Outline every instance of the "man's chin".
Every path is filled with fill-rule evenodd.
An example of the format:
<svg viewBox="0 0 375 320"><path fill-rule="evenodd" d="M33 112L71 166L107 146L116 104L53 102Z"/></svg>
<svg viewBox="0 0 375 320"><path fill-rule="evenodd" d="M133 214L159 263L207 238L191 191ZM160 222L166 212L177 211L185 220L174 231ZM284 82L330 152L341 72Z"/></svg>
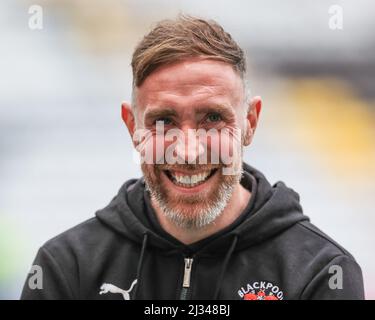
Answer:
<svg viewBox="0 0 375 320"><path fill-rule="evenodd" d="M188 207L180 206L176 208L170 208L164 207L163 211L165 216L174 224L179 227L183 229L198 230L208 226L213 223L221 214L222 210L218 210L215 208L194 208L194 210Z"/></svg>
<svg viewBox="0 0 375 320"><path fill-rule="evenodd" d="M184 195L178 199L167 197L169 198L159 199L159 203L165 216L176 225L185 229L201 229L215 222L217 218L221 215L228 203L232 195L233 189L231 186L226 188L222 185L219 185L217 189L208 194L188 195Z"/></svg>

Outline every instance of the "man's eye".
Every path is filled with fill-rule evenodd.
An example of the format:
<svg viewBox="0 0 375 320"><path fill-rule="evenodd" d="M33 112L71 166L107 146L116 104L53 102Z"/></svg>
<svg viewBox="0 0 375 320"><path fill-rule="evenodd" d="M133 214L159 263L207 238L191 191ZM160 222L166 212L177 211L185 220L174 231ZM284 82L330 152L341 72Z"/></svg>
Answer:
<svg viewBox="0 0 375 320"><path fill-rule="evenodd" d="M213 114L209 114L207 118L207 122L218 122L222 120L221 116L219 115L221 114L215 113L211 113Z"/></svg>
<svg viewBox="0 0 375 320"><path fill-rule="evenodd" d="M170 118L162 117L163 118L159 118L155 120L155 124L158 122L163 122L164 125L168 125L172 123L172 120Z"/></svg>

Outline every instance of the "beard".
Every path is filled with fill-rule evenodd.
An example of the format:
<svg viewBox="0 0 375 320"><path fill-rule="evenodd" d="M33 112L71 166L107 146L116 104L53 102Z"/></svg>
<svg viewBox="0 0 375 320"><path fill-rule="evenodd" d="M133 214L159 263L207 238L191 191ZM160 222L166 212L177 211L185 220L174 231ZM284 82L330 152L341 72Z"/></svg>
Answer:
<svg viewBox="0 0 375 320"><path fill-rule="evenodd" d="M236 164L236 169L232 175L227 175L223 174L223 169L228 167L224 165L205 165L185 164L178 165L148 164L142 164L141 168L144 176L146 187L152 199L157 203L165 217L177 226L184 229L196 230L201 229L213 223L222 214L233 194L233 192L240 181L242 176L242 160ZM165 175L165 171L174 169L200 171L216 170L213 176L208 179L215 179L209 182L210 186L202 192L191 194L184 194L173 192L172 188L168 188L161 178L161 175Z"/></svg>

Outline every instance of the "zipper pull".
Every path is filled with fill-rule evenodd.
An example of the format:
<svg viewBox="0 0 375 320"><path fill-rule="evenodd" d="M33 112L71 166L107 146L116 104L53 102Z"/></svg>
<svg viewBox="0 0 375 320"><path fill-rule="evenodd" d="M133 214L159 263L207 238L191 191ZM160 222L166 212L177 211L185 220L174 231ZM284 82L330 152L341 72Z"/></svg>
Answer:
<svg viewBox="0 0 375 320"><path fill-rule="evenodd" d="M185 263L184 273L183 282L183 288L189 288L190 286L191 272L193 260L193 258L186 258L184 259Z"/></svg>

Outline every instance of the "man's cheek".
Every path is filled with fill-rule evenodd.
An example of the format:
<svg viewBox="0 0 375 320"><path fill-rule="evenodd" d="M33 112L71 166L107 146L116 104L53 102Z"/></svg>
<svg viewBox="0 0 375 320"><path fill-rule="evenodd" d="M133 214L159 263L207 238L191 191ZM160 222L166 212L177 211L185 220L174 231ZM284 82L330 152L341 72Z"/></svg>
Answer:
<svg viewBox="0 0 375 320"><path fill-rule="evenodd" d="M165 162L165 149L168 145L169 144L165 142L164 137L165 136L161 136L157 135L158 136L154 137L153 155L154 163L157 164L164 164Z"/></svg>
<svg viewBox="0 0 375 320"><path fill-rule="evenodd" d="M216 139L218 140L213 143L208 143L205 147L205 151L206 149L208 159L208 163L213 165L222 163L221 162L220 155L220 139Z"/></svg>
<svg viewBox="0 0 375 320"><path fill-rule="evenodd" d="M150 137L142 143L142 146L139 151L142 159L143 163L155 165L153 164L164 164L165 162L165 149L168 145L168 143L165 143L164 138L163 136L162 140L160 137L153 135L154 136Z"/></svg>
<svg viewBox="0 0 375 320"><path fill-rule="evenodd" d="M225 165L231 165L233 161L234 151L233 153L234 147L234 142L233 138L229 135L224 133L221 137L220 142L220 158L221 162Z"/></svg>
<svg viewBox="0 0 375 320"><path fill-rule="evenodd" d="M239 162L241 162L241 139L240 132L236 131L230 131L228 130L221 135L220 148L220 152L221 162L226 166L223 169L223 175L237 175L240 168L238 165Z"/></svg>
<svg viewBox="0 0 375 320"><path fill-rule="evenodd" d="M212 130L210 133L200 134L197 142L198 146L197 148L199 156L199 164L205 165L208 164L220 164L220 133L212 133Z"/></svg>

